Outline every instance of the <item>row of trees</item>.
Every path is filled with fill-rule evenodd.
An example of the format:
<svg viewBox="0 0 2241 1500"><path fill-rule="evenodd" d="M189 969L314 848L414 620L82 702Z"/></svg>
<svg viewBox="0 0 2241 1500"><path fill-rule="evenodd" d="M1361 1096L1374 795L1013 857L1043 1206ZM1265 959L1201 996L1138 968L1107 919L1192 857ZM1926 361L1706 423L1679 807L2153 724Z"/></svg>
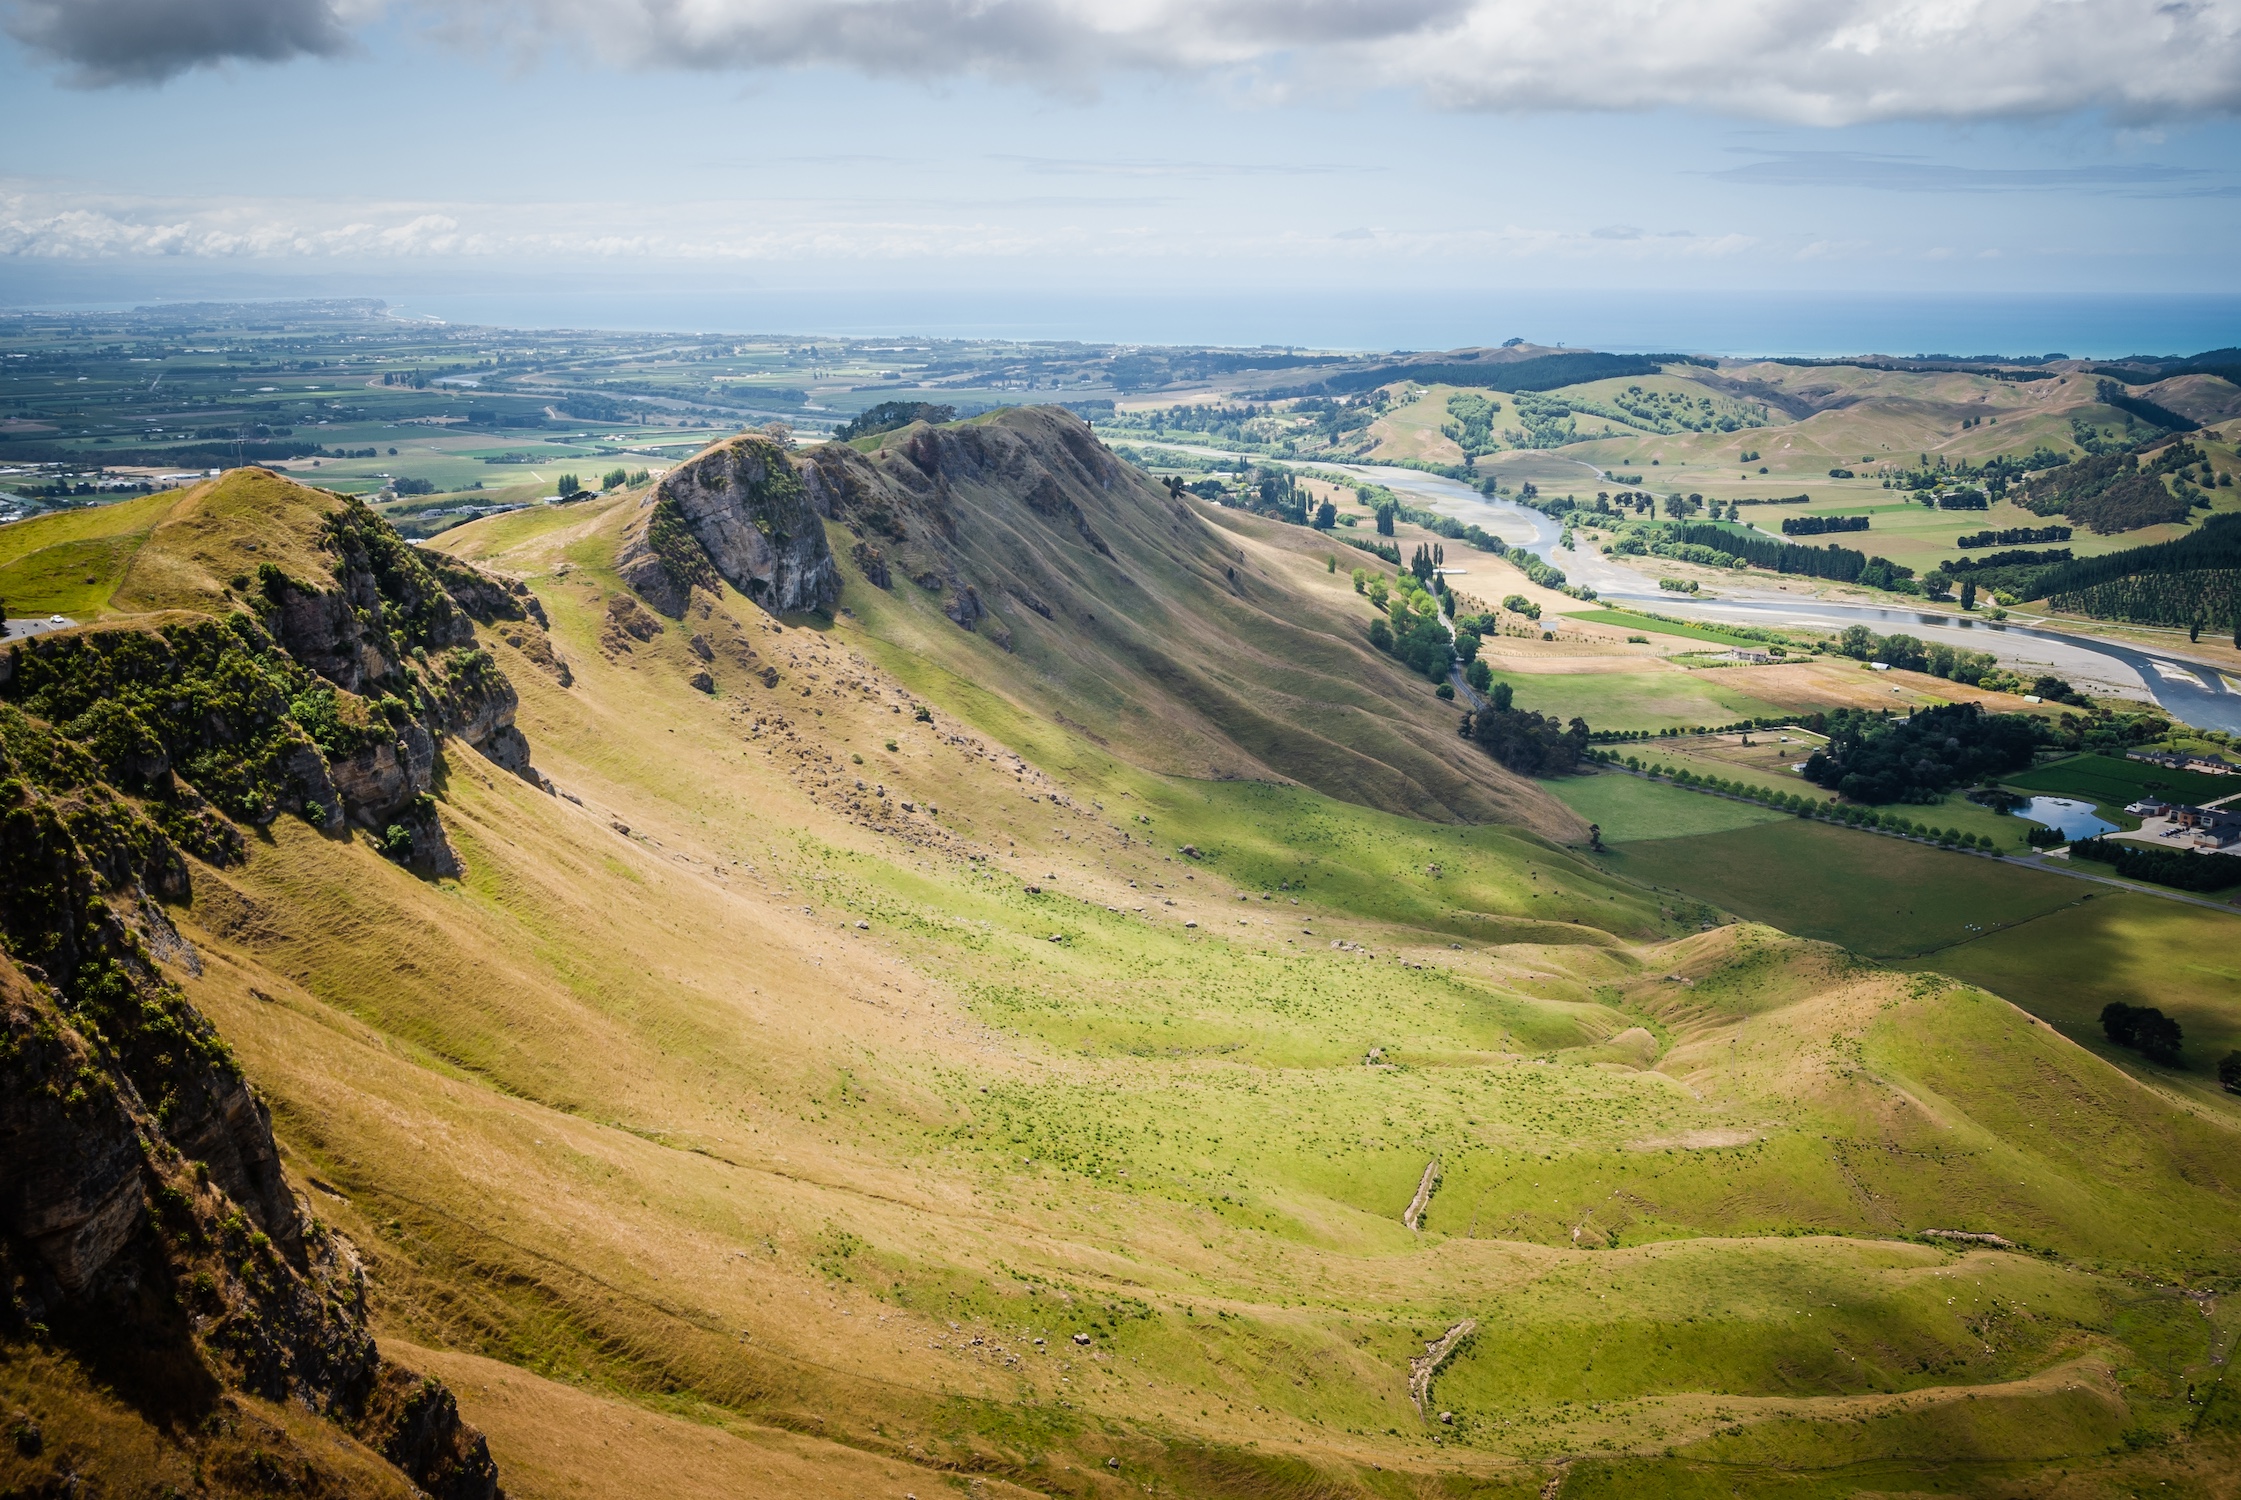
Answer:
<svg viewBox="0 0 2241 1500"><path fill-rule="evenodd" d="M2067 541L2074 535L2071 527L2059 525L2040 528L2021 527L1995 530L1989 529L1956 538L1956 545L1964 550L1990 546L2012 546Z"/></svg>
<svg viewBox="0 0 2241 1500"><path fill-rule="evenodd" d="M1990 690L2033 694L2049 701L2086 706L2089 701L2068 682L2049 673L2026 678L1999 667L1994 655L1953 647L1942 642L1928 643L1903 632L1882 636L1862 625L1851 625L1841 632L1832 646L1835 653L1863 661L1880 662L1895 669L1916 671Z"/></svg>
<svg viewBox="0 0 2241 1500"><path fill-rule="evenodd" d="M1781 529L1785 536L1817 535L1826 533L1863 532L1870 529L1871 517L1867 515L1841 516L1806 515L1782 518Z"/></svg>
<svg viewBox="0 0 2241 1500"><path fill-rule="evenodd" d="M1862 581L1871 560L1864 553L1831 543L1819 548L1777 541L1752 532L1732 530L1713 524L1684 524L1667 529L1675 542L1721 552L1750 565L1781 573L1850 583ZM1884 576L1908 576L1911 572L1878 557Z"/></svg>
<svg viewBox="0 0 2241 1500"><path fill-rule="evenodd" d="M1943 846L1992 852L1997 848L1990 836L1964 832L1953 828L1940 829L1895 813L1861 805L1776 790L1752 783L1639 760L1632 756L1621 758L1616 751L1589 751L1586 758L1612 764L1621 764L1647 775L1666 779L1681 787L1738 798L1805 817L1816 818L1863 830L1921 839Z"/></svg>
<svg viewBox="0 0 2241 1500"><path fill-rule="evenodd" d="M2109 864L2119 876L2196 892L2214 892L2241 884L2241 857L2175 849L2157 849L2098 838L2070 843L2071 857Z"/></svg>

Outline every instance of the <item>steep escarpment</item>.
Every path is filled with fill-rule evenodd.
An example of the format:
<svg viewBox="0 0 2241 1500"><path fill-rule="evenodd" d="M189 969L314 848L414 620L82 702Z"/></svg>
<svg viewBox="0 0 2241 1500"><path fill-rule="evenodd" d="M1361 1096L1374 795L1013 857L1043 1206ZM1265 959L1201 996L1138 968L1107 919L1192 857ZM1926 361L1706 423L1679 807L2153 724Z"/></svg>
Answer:
<svg viewBox="0 0 2241 1500"><path fill-rule="evenodd" d="M145 797L183 849L221 864L240 851L238 825L261 826L285 811L338 833L353 825L379 835L391 853L429 874L459 873L431 800L443 740L454 740L534 782L527 742L515 726L516 690L475 638L475 621L541 623L540 607L515 586L445 558L432 565L361 505L299 487L278 501L316 512L322 577L267 561L238 576L219 612L174 610L15 644L0 661L0 698L57 728L93 756L106 780Z"/></svg>
<svg viewBox="0 0 2241 1500"><path fill-rule="evenodd" d="M643 515L632 525L617 559L620 574L654 607L672 618L682 617L693 587L713 587L719 577L774 614L830 610L838 599L841 583L815 507L791 460L771 439L747 434L720 444L669 473L645 499Z"/></svg>
<svg viewBox="0 0 2241 1500"><path fill-rule="evenodd" d="M1575 832L1570 817L1529 783L1509 775L1456 739L1454 710L1367 644L1368 607L1349 590L1326 537L1179 498L1107 449L1085 423L1062 408L1013 408L978 421L901 429L871 452L827 444L800 461L811 499L846 531L853 606L913 652L934 657L968 680L995 684L1039 713L1079 724L1097 741L1152 769L1192 776L1294 781L1347 800L1442 821L1523 823L1556 834ZM909 628L921 601L934 602L955 631Z"/></svg>
<svg viewBox="0 0 2241 1500"><path fill-rule="evenodd" d="M354 1251L305 1212L284 1174L267 1110L224 1042L173 980L203 969L166 910L191 899L196 871L251 860L257 831L287 813L342 841L365 829L380 852L429 876L459 871L434 802L446 741L474 746L499 765L533 779L509 681L476 642L470 609L495 622L542 618L518 588L445 559L430 567L361 506L254 474L234 482L278 497L260 537L296 533L287 568L268 559L204 610L175 609L12 645L0 663L0 1294L0 1337L53 1377L40 1393L66 1418L96 1388L113 1393L166 1453L184 1446L224 1471L241 1425L220 1406L246 1398L309 1408L332 1419L431 1494L493 1496L496 1470L441 1388L383 1362L373 1343ZM307 1477L324 1464L274 1419L256 1430ZM60 1452L61 1472L98 1476L105 1458L98 1445ZM249 1464L235 1493L270 1489Z"/></svg>
<svg viewBox="0 0 2241 1500"><path fill-rule="evenodd" d="M0 711L0 1032L0 1349L61 1373L33 1394L67 1428L91 1387L105 1388L177 1444L225 1457L223 1405L239 1394L310 1407L395 1464L423 1491L460 1500L496 1495L496 1471L479 1436L450 1416L431 1424L426 1409L448 1399L380 1356L367 1325L364 1279L353 1248L304 1212L283 1175L267 1112L221 1039L164 972L158 953L191 971L200 967L156 900L185 895L188 861L146 809L102 780L90 753L11 707ZM122 1482L99 1447L72 1446L53 1455L61 1473ZM274 1433L290 1473L320 1470L317 1453L288 1450ZM17 1452L36 1477L41 1450Z"/></svg>
<svg viewBox="0 0 2241 1500"><path fill-rule="evenodd" d="M1454 711L1366 643L1367 607L1346 592L1324 538L1178 498L1104 446L1085 422L1061 408L1035 406L950 424L913 423L866 446L834 443L791 457L757 434L729 440L674 471L645 500L624 531L616 571L651 611L623 598L611 604L607 643L619 653L655 634L654 613L682 620L694 598L729 585L773 614L825 613L847 604L907 660L1004 693L1039 716L1070 724L1148 769L1203 778L1295 781L1355 802L1441 821L1510 821L1568 837L1580 831L1564 808L1457 740ZM947 626L929 631L915 622L930 603Z"/></svg>

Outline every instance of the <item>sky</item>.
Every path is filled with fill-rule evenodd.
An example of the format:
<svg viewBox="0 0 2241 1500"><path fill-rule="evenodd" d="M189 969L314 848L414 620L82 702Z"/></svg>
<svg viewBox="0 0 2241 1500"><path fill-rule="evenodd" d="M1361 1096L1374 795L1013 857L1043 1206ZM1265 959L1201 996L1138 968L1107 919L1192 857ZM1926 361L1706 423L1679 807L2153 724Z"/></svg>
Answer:
<svg viewBox="0 0 2241 1500"><path fill-rule="evenodd" d="M1437 308L1487 308L1488 332L1545 309L1545 342L1662 310L1759 308L1772 323L1838 302L1914 307L2153 307L2180 341L2195 308L2207 335L2241 318L2241 0L657 0L0 0L0 307L203 296L374 295L450 317L666 327L792 308L830 328L936 302L957 326L1126 323L1274 342L1438 329Z"/></svg>

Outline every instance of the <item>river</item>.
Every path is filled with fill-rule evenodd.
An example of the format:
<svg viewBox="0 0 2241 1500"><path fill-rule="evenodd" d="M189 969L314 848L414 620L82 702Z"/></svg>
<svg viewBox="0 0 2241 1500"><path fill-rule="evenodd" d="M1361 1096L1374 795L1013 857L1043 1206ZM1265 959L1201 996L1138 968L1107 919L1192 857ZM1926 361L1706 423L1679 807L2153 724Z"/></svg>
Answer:
<svg viewBox="0 0 2241 1500"><path fill-rule="evenodd" d="M1570 581L1594 588L1599 597L1653 608L1659 613L1703 621L1840 630L1853 623L1987 652L2009 668L2042 670L2123 696L2147 696L2176 718L2195 727L2241 732L2241 692L2236 692L2213 665L2173 652L2153 650L2024 625L1895 604L1846 603L1793 595L1745 583L1722 586L1718 595L1678 595L1659 589L1655 578L1586 547L1567 552L1559 544L1563 526L1539 511L1482 493L1447 477L1409 469L1300 460L1289 466L1346 473L1383 486L1437 512L1480 527L1562 569ZM1583 483L1611 484L1607 477L1582 460ZM1187 450L1226 457L1212 448Z"/></svg>

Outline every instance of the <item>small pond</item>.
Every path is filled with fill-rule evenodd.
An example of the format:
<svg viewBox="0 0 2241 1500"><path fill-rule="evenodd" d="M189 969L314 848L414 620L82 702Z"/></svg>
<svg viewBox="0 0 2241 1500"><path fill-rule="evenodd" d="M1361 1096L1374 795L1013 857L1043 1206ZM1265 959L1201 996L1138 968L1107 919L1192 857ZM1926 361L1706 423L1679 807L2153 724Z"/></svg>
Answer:
<svg viewBox="0 0 2241 1500"><path fill-rule="evenodd" d="M2077 840L2117 831L2117 826L2098 817L2093 802L2050 796L2035 796L2016 811L2016 815L2058 830L2066 839Z"/></svg>

